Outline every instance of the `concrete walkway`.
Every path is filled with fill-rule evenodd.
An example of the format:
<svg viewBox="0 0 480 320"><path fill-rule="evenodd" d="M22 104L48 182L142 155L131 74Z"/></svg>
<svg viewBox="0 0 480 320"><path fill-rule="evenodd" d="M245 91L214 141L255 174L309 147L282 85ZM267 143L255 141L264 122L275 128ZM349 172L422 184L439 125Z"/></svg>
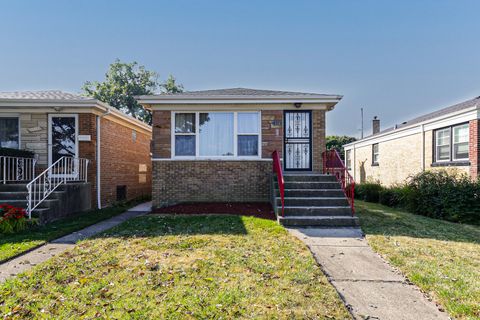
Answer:
<svg viewBox="0 0 480 320"><path fill-rule="evenodd" d="M396 271L368 246L367 242L359 228L341 228L333 229L311 228L296 228L288 230L294 235L307 244L307 245L333 285L344 300L355 319L409 320L414 319L428 320L433 319L449 319L448 315L440 311L434 303L430 301L420 292L416 286L409 284L403 275Z"/></svg>
<svg viewBox="0 0 480 320"><path fill-rule="evenodd" d="M4 282L7 278L13 277L30 269L34 266L47 260L56 255L57 255L74 246L76 242L100 233L120 224L134 217L140 216L150 212L151 210L151 202L147 202L132 208L121 214L88 227L52 241L38 248L27 253L2 264L0 264L0 283Z"/></svg>

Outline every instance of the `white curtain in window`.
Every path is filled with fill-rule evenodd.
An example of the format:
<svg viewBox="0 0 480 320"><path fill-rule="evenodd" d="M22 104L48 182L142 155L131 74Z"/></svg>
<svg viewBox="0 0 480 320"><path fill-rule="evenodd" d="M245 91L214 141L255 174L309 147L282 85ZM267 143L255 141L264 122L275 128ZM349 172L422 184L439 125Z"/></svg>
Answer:
<svg viewBox="0 0 480 320"><path fill-rule="evenodd" d="M234 113L219 113L200 113L199 120L199 150L200 156L234 156Z"/></svg>

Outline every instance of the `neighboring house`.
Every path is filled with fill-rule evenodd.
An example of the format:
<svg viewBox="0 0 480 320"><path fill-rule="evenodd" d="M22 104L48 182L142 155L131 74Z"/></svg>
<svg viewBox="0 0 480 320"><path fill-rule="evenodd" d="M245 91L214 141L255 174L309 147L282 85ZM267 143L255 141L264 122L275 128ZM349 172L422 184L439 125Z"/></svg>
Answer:
<svg viewBox="0 0 480 320"><path fill-rule="evenodd" d="M466 101L422 116L421 116L380 132L380 123L378 119L373 119L373 134L367 137L344 146L345 150L346 164L354 178L356 182L377 181L385 185L390 185L403 182L409 177L419 172L441 168L445 168L465 173L474 179L478 178L479 172L479 141L480 97Z"/></svg>
<svg viewBox="0 0 480 320"><path fill-rule="evenodd" d="M150 159L151 127L95 99L58 91L40 91L36 92L0 92L0 147L29 150L35 153L36 162L34 171L37 178L33 186L32 207L37 203L37 197L63 182L77 182L78 196L70 189L68 193L72 199L69 211L76 211L90 208L107 206L119 200L127 200L151 193L151 164ZM18 175L16 171L30 171L32 165L31 161L14 158L3 157L1 162L0 187L2 202L26 206L25 199L28 196L14 192L26 192L25 185L33 179L31 175ZM40 211L45 211L58 203L55 198L61 199L60 188L36 208ZM47 220L59 217L53 214ZM53 165L48 171L44 170Z"/></svg>
<svg viewBox="0 0 480 320"><path fill-rule="evenodd" d="M278 151L283 162L283 169L287 172L303 171L309 173L322 171L322 153L325 149L325 113L333 108L340 100L342 96L320 94L234 88L136 97L144 107L153 111L153 208L184 202L210 201L215 202L240 202L271 201L270 180L272 169L272 152Z"/></svg>

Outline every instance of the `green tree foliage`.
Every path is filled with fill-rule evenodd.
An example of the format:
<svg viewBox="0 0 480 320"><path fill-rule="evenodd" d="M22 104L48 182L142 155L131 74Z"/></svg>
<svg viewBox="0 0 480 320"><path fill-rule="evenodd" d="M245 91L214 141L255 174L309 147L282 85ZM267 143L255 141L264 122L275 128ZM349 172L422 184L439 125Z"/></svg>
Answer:
<svg viewBox="0 0 480 320"><path fill-rule="evenodd" d="M327 150L336 149L339 153L342 159L344 159L344 152L343 145L356 141L356 138L348 136L327 136L326 139L326 146Z"/></svg>
<svg viewBox="0 0 480 320"><path fill-rule="evenodd" d="M135 99L135 96L153 94L159 90L165 93L175 93L183 91L183 86L176 83L175 77L171 76L163 83L158 82L158 75L156 72L147 70L136 62L124 63L118 59L110 65L103 82L93 81L89 81L85 82L82 88L85 95L95 98L112 106L134 117L147 123L151 124L151 113L143 108Z"/></svg>

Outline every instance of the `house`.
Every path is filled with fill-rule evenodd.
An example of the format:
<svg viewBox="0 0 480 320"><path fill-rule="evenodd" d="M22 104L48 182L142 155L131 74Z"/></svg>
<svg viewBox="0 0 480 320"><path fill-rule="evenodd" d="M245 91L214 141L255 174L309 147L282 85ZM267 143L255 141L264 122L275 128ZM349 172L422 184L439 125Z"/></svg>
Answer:
<svg viewBox="0 0 480 320"><path fill-rule="evenodd" d="M380 130L380 120L375 117L373 121L373 134L367 137L344 146L345 150L346 164L356 182L377 181L385 185L390 185L403 182L409 177L417 173L427 170L435 170L441 168L467 174L473 179L477 179L479 175L479 136L478 131L480 115L480 97L472 99L431 113L426 114L384 130Z"/></svg>
<svg viewBox="0 0 480 320"><path fill-rule="evenodd" d="M301 172L305 175L286 176L286 188L293 189L302 187L309 190L296 190L297 196L306 195L319 196L327 186L332 188L331 192L344 196L337 183L329 177L321 176L322 166L322 153L325 149L325 114L334 108L342 97L338 95L233 88L225 89L142 96L137 97L138 102L153 112L152 200L154 209L179 203L191 202L269 202L272 198L271 180L272 176L272 152L277 151L282 161L282 168L285 173ZM302 203L296 202L295 207L311 205L306 198ZM295 205L285 206L285 212ZM347 213L351 216L349 207Z"/></svg>
<svg viewBox="0 0 480 320"><path fill-rule="evenodd" d="M0 201L25 207L36 208L37 213L44 213L42 219L46 221L58 218L63 214L108 206L119 200L128 200L144 195L149 195L151 191L151 164L150 159L151 127L95 99L58 91L31 91L27 92L0 92L0 147L13 149L28 150L34 154L33 159L17 156L7 156L4 148L0 160Z"/></svg>

